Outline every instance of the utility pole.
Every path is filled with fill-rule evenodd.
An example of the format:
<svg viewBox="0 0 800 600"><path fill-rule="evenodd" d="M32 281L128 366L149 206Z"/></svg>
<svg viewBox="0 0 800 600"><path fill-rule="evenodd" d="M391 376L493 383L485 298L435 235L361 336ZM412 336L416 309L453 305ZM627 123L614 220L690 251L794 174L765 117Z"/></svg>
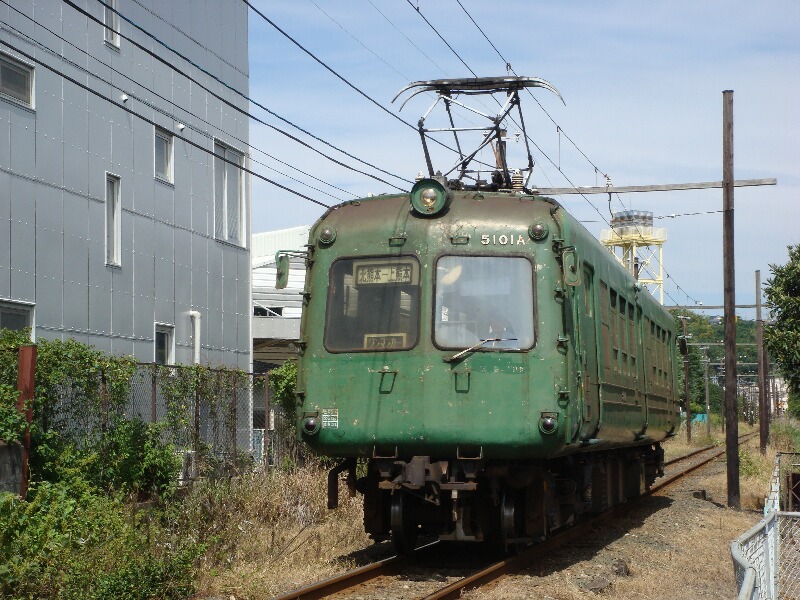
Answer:
<svg viewBox="0 0 800 600"><path fill-rule="evenodd" d="M766 377L766 360L764 348L764 342L761 297L761 281L760 270L756 270L755 274L756 286L756 331L758 374L759 423L760 441L760 452L765 456L769 435L769 408L767 400Z"/></svg>
<svg viewBox="0 0 800 600"><path fill-rule="evenodd" d="M689 392L689 372L688 349L688 345L687 346L687 353L683 355L684 377L684 391L687 420L687 443L691 445L691 412ZM682 321L682 328L684 341L688 344L688 338L686 328L686 323L689 318L688 316L681 316L677 317Z"/></svg>
<svg viewBox="0 0 800 600"><path fill-rule="evenodd" d="M739 470L738 439L737 386L735 300L734 226L733 145L733 90L725 90L723 96L723 253L725 344L725 381L726 421L727 425L726 442L728 506L737 510L741 508Z"/></svg>
<svg viewBox="0 0 800 600"><path fill-rule="evenodd" d="M705 391L706 421L707 436L710 438L711 433L710 416L709 382L709 368L708 347L703 347L700 349L704 351L704 369Z"/></svg>

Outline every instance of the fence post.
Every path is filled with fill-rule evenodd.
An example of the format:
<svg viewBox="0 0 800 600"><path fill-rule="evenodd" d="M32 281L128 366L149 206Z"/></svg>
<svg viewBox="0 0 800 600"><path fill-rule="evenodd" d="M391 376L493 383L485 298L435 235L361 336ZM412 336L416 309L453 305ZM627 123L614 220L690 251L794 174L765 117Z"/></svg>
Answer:
<svg viewBox="0 0 800 600"><path fill-rule="evenodd" d="M101 463L105 468L106 450L106 439L108 416L108 399L106 375L104 369L101 373Z"/></svg>
<svg viewBox="0 0 800 600"><path fill-rule="evenodd" d="M157 421L157 375L158 371L156 363L153 362L151 372L152 373L151 380L151 422L154 423Z"/></svg>
<svg viewBox="0 0 800 600"><path fill-rule="evenodd" d="M236 470L237 448L237 391L239 379L235 373L233 377L234 382L231 403L232 433L231 431L232 451L232 464L234 471Z"/></svg>
<svg viewBox="0 0 800 600"><path fill-rule="evenodd" d="M23 437L23 469L20 490L20 498L25 499L27 493L29 470L30 436L30 425L32 421L32 403L34 396L37 346L20 346L18 353L18 376L17 381L18 399L17 406L19 411L25 413L27 424Z"/></svg>
<svg viewBox="0 0 800 600"><path fill-rule="evenodd" d="M265 472L268 470L269 462L268 463L269 441L270 409L269 382L269 371L264 372L265 388L265 417L264 430L262 442L263 446L263 456Z"/></svg>
<svg viewBox="0 0 800 600"><path fill-rule="evenodd" d="M200 399L199 382L197 378L195 380L195 391L194 414L194 418L192 438L192 443L195 454L195 460L199 460L200 449L199 445L200 433Z"/></svg>

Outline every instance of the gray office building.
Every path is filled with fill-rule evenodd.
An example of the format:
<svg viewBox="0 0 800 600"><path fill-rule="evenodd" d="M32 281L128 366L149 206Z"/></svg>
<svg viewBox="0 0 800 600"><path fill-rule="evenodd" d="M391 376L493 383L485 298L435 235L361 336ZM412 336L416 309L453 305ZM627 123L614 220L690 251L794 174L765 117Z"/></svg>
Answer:
<svg viewBox="0 0 800 600"><path fill-rule="evenodd" d="M114 354L133 354L143 362L220 364L250 369L250 179L240 168L248 166L248 102L213 77L248 95L248 6L239 0L165 2L160 0L34 0L0 5L0 327L32 326L36 338L73 338Z"/></svg>

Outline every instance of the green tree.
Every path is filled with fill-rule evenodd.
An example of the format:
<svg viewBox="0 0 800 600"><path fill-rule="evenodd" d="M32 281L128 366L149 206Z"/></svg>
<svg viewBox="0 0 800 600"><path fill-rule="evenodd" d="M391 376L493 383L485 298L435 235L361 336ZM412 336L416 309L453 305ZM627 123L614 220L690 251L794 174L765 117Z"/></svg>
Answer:
<svg viewBox="0 0 800 600"><path fill-rule="evenodd" d="M788 247L789 261L784 265L770 265L771 277L767 282L765 287L766 303L770 311L773 321L765 330L765 341L772 360L777 364L788 383L790 393L789 398L789 412L800 418L800 244Z"/></svg>

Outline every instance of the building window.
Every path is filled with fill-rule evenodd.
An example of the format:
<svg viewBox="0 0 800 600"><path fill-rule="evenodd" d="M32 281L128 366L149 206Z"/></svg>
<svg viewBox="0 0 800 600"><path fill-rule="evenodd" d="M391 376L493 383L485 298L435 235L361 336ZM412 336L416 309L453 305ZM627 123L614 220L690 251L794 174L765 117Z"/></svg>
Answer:
<svg viewBox="0 0 800 600"><path fill-rule="evenodd" d="M244 218L244 180L242 168L244 163L244 158L243 154L216 142L214 148L215 224L215 238L239 245L243 244Z"/></svg>
<svg viewBox="0 0 800 600"><path fill-rule="evenodd" d="M170 325L160 324L156 324L155 329L155 350L154 355L156 363L164 365L174 364L174 327Z"/></svg>
<svg viewBox="0 0 800 600"><path fill-rule="evenodd" d="M120 181L119 177L107 173L106 178L106 219L105 223L106 231L106 263L109 265L119 266L121 264L120 259L120 234L121 230L120 223L120 215L121 211L120 200Z"/></svg>
<svg viewBox="0 0 800 600"><path fill-rule="evenodd" d="M173 146L173 136L165 130L156 127L154 138L155 172L156 178L169 183L173 182L172 164Z"/></svg>
<svg viewBox="0 0 800 600"><path fill-rule="evenodd" d="M0 55L0 96L25 105L29 107L33 107L33 68L9 57L5 55Z"/></svg>
<svg viewBox="0 0 800 600"><path fill-rule="evenodd" d="M27 305L7 302L0 302L0 329L17 330L21 330L31 326L31 307Z"/></svg>
<svg viewBox="0 0 800 600"><path fill-rule="evenodd" d="M110 44L118 48L120 44L120 38L119 34L120 26L120 18L118 12L118 0L106 0L106 5L104 9L105 41Z"/></svg>

